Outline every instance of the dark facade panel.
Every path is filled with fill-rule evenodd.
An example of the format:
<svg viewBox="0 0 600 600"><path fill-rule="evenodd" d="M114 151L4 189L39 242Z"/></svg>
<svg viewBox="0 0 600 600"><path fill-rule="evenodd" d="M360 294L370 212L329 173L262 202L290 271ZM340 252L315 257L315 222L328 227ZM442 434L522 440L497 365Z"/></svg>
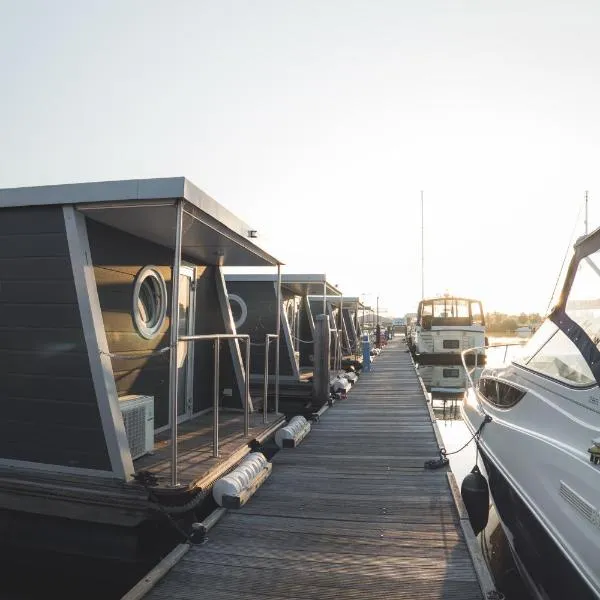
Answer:
<svg viewBox="0 0 600 600"><path fill-rule="evenodd" d="M263 374L265 362L265 337L267 333L276 333L277 307L277 296L275 287L272 281L228 281L227 288L229 293L237 295L247 304L247 317L244 323L237 328L237 332L250 335L252 344L251 351L251 373L256 374ZM283 319L280 352L280 374L286 376L294 375L292 359L283 331ZM269 360L269 370L272 375L275 371L275 353L272 341ZM285 293L282 293L282 298L285 299Z"/></svg>
<svg viewBox="0 0 600 600"><path fill-rule="evenodd" d="M305 369L310 369L314 367L314 343L313 338L314 334L311 321L310 304L305 296L302 300L300 308L300 321L299 330L300 334L299 353L300 355L299 360L300 368Z"/></svg>
<svg viewBox="0 0 600 600"><path fill-rule="evenodd" d="M76 467L107 470L111 468L96 400L76 295L61 207L0 209L0 415L0 458Z"/></svg>
<svg viewBox="0 0 600 600"><path fill-rule="evenodd" d="M151 339L145 339L138 333L133 320L133 294L136 275L146 266L152 265L158 268L165 279L169 298L166 315L170 314L171 274L174 252L170 249L87 219L88 235L98 293L110 353L125 353L138 352L148 354L169 345L169 321L168 317L157 335ZM169 362L168 353L163 357L142 356L139 360L111 359L119 396L138 394L154 396L155 416L155 428L168 424L169 408L168 382L169 378Z"/></svg>

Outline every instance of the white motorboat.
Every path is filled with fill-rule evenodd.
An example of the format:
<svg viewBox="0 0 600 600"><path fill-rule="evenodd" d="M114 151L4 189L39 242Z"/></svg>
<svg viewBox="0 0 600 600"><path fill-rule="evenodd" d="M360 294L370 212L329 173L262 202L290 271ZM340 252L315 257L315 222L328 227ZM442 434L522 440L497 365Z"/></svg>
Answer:
<svg viewBox="0 0 600 600"><path fill-rule="evenodd" d="M600 598L600 229L577 241L559 300L543 324L517 354L499 366L493 366L490 358L476 385L468 390L461 408L463 418L473 435L483 426L477 441L492 497L521 573L536 597L544 600ZM467 505L473 498L464 498Z"/></svg>
<svg viewBox="0 0 600 600"><path fill-rule="evenodd" d="M441 297L422 299L418 307L417 320L411 333L410 348L419 364L461 364L461 352L465 350L476 346L483 347L485 343L485 323L481 301L446 295ZM485 354L482 348L468 357L471 363L476 359L480 365L484 360Z"/></svg>

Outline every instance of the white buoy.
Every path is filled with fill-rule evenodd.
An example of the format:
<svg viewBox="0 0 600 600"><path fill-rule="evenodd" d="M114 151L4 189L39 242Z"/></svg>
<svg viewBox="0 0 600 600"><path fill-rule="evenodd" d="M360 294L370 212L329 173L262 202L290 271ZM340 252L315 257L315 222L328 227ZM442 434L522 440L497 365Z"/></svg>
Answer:
<svg viewBox="0 0 600 600"><path fill-rule="evenodd" d="M239 508L244 505L247 501L269 475L271 471L272 466L261 452L254 452L247 455L235 469L214 483L212 490L213 497L218 505L227 508Z"/></svg>
<svg viewBox="0 0 600 600"><path fill-rule="evenodd" d="M291 448L296 447L311 430L311 425L304 416L294 416L285 427L279 428L275 434L275 441L279 448Z"/></svg>

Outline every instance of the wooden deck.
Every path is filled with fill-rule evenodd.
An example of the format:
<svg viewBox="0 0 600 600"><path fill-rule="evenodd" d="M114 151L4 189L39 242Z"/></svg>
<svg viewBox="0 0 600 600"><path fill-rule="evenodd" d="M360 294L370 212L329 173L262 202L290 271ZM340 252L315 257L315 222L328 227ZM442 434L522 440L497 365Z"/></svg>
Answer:
<svg viewBox="0 0 600 600"><path fill-rule="evenodd" d="M222 410L219 415L219 458L213 457L213 412L206 413L183 423L178 426L178 466L179 480L183 487L203 487L203 483L209 481L221 465L239 461L250 449L248 445L253 440L260 442L284 422L283 414L268 413L268 424L263 424L263 413L250 413L249 436L244 438L243 413ZM171 457L170 430L157 435L154 453L141 457L134 462L135 472L148 471L157 477L160 487L167 486L170 482Z"/></svg>
<svg viewBox="0 0 600 600"><path fill-rule="evenodd" d="M409 355L400 340L394 340L374 363L372 373L364 373L348 398L327 411L298 448L280 451L273 459L273 474L241 510L227 513L209 534L206 544L192 547L178 563L146 596L149 600L208 598L215 600L244 600L411 599L475 600L483 597L445 470L425 471L423 461L436 457L438 446L426 400Z"/></svg>

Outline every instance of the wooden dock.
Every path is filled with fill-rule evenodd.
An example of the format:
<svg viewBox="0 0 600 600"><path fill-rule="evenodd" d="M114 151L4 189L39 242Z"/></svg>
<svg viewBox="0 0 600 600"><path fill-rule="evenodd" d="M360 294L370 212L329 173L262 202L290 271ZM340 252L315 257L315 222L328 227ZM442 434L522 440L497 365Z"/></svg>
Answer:
<svg viewBox="0 0 600 600"><path fill-rule="evenodd" d="M485 599L476 572L477 560L473 561L445 470L424 470L424 462L437 456L438 444L421 383L403 343L395 339L375 361L372 373L364 373L348 398L327 411L299 447L280 451L273 459L273 474L246 505L237 512L228 512L209 534L205 544L192 547L145 597L151 600L179 600L204 597L214 600L335 599Z"/></svg>

